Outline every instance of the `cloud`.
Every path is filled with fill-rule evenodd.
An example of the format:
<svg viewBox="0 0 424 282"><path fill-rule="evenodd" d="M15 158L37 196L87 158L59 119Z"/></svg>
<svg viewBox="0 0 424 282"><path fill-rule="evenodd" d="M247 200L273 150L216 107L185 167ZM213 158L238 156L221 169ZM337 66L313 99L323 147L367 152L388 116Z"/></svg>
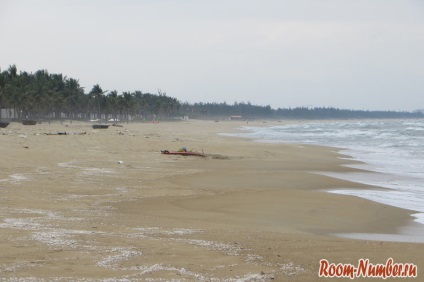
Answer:
<svg viewBox="0 0 424 282"><path fill-rule="evenodd" d="M315 104L358 108L358 98L373 97L380 102L374 106L389 108L401 106L394 101L399 97L403 108L410 109L416 105L411 103L424 89L422 83L424 58L421 51L424 47L424 28L423 5L414 0L323 0L319 1L303 0L271 0L267 1L249 0L220 1L192 0L173 1L167 0L79 1L0 1L0 31L2 35L1 53L8 55L0 57L0 65L4 70L10 64L17 64L20 69L32 71L43 68L77 78L87 89L98 82L104 89L155 91L160 88L183 101L248 101L275 106ZM382 93L391 99L379 99ZM406 90L410 99L403 99Z"/></svg>

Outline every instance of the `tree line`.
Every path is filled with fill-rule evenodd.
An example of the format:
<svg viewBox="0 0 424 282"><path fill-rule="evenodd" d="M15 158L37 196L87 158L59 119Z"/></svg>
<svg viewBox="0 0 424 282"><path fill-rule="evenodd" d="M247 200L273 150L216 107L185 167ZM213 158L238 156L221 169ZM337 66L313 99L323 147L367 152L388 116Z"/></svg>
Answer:
<svg viewBox="0 0 424 282"><path fill-rule="evenodd" d="M179 111L180 102L176 98L168 97L165 92L158 90L158 94L144 93L137 91L119 93L115 90L105 92L97 83L87 94L77 79L67 77L60 74L51 74L46 70L39 70L34 73L22 72L18 73L16 65L11 65L7 70L0 72L0 108L7 109L7 117L13 117L19 120L26 119L44 119L51 118L58 119L62 118L77 119L108 119L117 120L121 119L154 118L158 116L171 116Z"/></svg>
<svg viewBox="0 0 424 282"><path fill-rule="evenodd" d="M244 119L266 118L273 119L342 119L365 118L424 118L423 111L411 112L351 110L328 107L303 107L274 109L269 106L254 105L249 102L236 102L232 104L222 103L206 103L200 102L191 104L187 102L183 103L160 90L156 94L146 93L139 91L126 91L119 94L117 90L105 91L98 84L94 85L87 94L77 79L67 77L60 74L51 74L46 70L39 70L34 73L22 72L18 73L16 65L11 65L8 69L0 72L0 109L7 109L6 118L14 118L18 120L29 119L59 119L63 118L88 120L93 119L119 120L166 119L187 116L191 118L218 119L233 116L239 116Z"/></svg>
<svg viewBox="0 0 424 282"><path fill-rule="evenodd" d="M290 119L300 119L298 118L307 119L355 119L362 118L366 119L409 118L424 118L423 112L389 111L380 111L358 110L340 109L332 107L316 107L312 108L306 107L298 107L296 108L290 108L282 109L280 108L275 111L275 115L282 118Z"/></svg>
<svg viewBox="0 0 424 282"><path fill-rule="evenodd" d="M333 119L384 118L424 118L423 111L410 112L402 111L380 111L358 110L340 109L332 107L306 107L284 108L273 109L268 105L265 106L253 105L249 102L235 102L234 104L220 103L200 103L191 104L187 103L182 104L180 108L185 114L200 118L214 118L236 116L240 116L245 119L265 118L274 119Z"/></svg>
<svg viewBox="0 0 424 282"><path fill-rule="evenodd" d="M183 114L197 118L215 118L235 116L240 116L246 118L273 118L275 115L275 111L269 105L265 106L254 105L249 102L248 103L242 102L234 102L234 104L227 104L226 102L220 103L206 103L200 102L192 104L186 102L181 104L180 111Z"/></svg>

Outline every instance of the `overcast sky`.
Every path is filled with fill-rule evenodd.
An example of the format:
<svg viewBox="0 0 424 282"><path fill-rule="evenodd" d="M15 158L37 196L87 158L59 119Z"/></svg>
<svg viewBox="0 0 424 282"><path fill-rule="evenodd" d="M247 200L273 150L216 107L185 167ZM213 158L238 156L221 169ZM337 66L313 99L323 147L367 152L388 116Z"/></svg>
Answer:
<svg viewBox="0 0 424 282"><path fill-rule="evenodd" d="M39 68L78 79L87 92L97 83L105 90L156 92L160 89L183 102L247 102L274 107L320 106L356 109L389 110L413 110L424 107L424 0L174 0L63 1L0 0L0 67L2 71L15 63L20 71L36 72Z"/></svg>

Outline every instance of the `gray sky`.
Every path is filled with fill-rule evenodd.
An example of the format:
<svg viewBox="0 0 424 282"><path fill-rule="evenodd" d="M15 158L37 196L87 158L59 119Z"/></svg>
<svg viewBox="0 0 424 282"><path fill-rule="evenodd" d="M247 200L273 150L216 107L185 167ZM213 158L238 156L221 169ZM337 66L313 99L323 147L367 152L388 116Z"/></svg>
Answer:
<svg viewBox="0 0 424 282"><path fill-rule="evenodd" d="M44 0L0 0L0 66L2 70L15 63L19 70L33 72L39 69L46 69L51 73L59 73L78 79L87 92L97 83L105 90L131 91L138 90L155 93L160 89L183 102L248 102L275 107L318 106L330 106L342 108L384 110L412 110L424 107L424 0L168 0L118 0L114 1Z"/></svg>

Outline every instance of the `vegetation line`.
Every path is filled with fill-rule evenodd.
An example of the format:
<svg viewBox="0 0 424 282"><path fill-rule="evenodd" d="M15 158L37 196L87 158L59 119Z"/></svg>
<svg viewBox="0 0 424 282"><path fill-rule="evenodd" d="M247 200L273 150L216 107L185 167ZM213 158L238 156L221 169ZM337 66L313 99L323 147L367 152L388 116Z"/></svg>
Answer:
<svg viewBox="0 0 424 282"><path fill-rule="evenodd" d="M261 118L290 119L336 119L371 118L424 118L422 111L411 112L383 111L363 111L332 108L311 108L305 107L273 109L269 106L260 106L242 102L233 104L221 103L197 103L191 104L187 102L182 103L175 98L167 96L165 92L159 90L157 94L145 93L138 91L130 92L104 91L97 83L87 94L76 79L67 77L60 74L49 74L47 70L39 70L34 73L22 72L18 73L16 65L11 65L6 71L0 72L0 110L0 118L23 120L58 119L67 118L73 120L79 119L88 120L109 120L113 121L126 120L143 120L168 119L185 116L192 118L212 118L216 119L231 116L244 119Z"/></svg>

